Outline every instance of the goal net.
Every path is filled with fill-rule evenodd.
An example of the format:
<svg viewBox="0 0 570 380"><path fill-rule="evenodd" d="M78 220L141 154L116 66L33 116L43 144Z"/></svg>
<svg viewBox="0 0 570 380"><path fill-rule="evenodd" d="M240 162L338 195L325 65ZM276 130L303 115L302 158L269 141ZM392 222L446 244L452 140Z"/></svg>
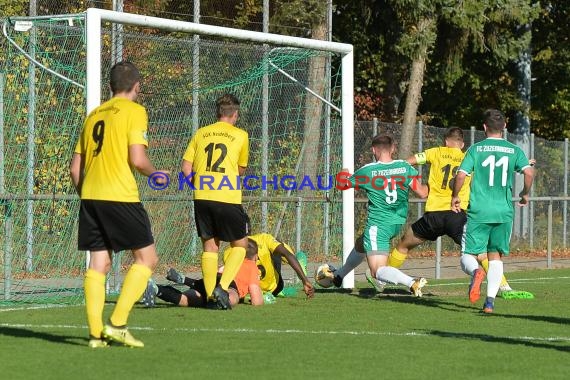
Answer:
<svg viewBox="0 0 570 380"><path fill-rule="evenodd" d="M331 178L343 165L352 169L352 49L350 45L223 28L94 9L81 14L4 20L0 64L0 250L1 274L0 305L19 303L75 303L83 300L82 282L86 264L86 254L77 250L77 221L79 201L69 180L68 165L86 113L110 97L108 71L116 61L130 60L140 68L143 77L139 102L146 107L149 117L149 155L156 167L172 171L169 187L161 191L150 188L145 177L137 176L141 197L151 219L161 263L153 276L160 282L169 266L186 273L198 264L201 247L192 216L192 192L179 183L180 162L195 129L215 121L214 100L224 93L234 93L241 101L239 126L250 134L250 161L247 174L253 176L244 192L244 206L251 219L253 233L268 232L314 258L346 252L346 244L352 245L352 228L343 235L342 216L351 218L352 207L343 209L341 199L352 196L331 190ZM117 252L107 281L109 293L118 292L124 271L131 262L130 253ZM312 185L299 186L309 176Z"/></svg>

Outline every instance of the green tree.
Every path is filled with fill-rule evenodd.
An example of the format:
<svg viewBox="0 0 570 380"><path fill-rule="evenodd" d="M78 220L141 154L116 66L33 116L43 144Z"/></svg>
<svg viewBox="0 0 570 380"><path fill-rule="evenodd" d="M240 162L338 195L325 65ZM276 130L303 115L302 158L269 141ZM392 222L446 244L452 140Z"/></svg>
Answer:
<svg viewBox="0 0 570 380"><path fill-rule="evenodd" d="M14 16L20 16L28 14L29 2L28 0L0 0L0 18Z"/></svg>
<svg viewBox="0 0 570 380"><path fill-rule="evenodd" d="M532 65L533 75L533 93L531 107L531 124L533 132L540 136L551 139L561 139L565 137L570 137L570 126L568 120L570 120L570 33L566 26L570 21L570 2L547 2L541 10L540 16L532 25L532 37L533 59Z"/></svg>

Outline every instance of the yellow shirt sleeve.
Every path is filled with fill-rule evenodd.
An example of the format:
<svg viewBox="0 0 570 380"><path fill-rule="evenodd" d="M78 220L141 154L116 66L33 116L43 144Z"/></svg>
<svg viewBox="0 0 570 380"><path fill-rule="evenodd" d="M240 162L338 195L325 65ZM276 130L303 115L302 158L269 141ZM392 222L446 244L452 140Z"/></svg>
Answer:
<svg viewBox="0 0 570 380"><path fill-rule="evenodd" d="M196 150L196 138L197 134L195 134L190 141L184 154L183 159L188 162L193 163L194 161Z"/></svg>
<svg viewBox="0 0 570 380"><path fill-rule="evenodd" d="M275 237L270 234L259 234L257 235L256 236L256 241L261 241L263 245L264 245L269 249L270 253L273 253L277 247L281 244Z"/></svg>
<svg viewBox="0 0 570 380"><path fill-rule="evenodd" d="M416 161L418 165L430 164L433 162L434 158L436 148L431 148L424 151L425 152L418 153L415 155Z"/></svg>
<svg viewBox="0 0 570 380"><path fill-rule="evenodd" d="M81 154L83 154L83 151L81 141L81 136L80 136L76 144L74 151L74 153Z"/></svg>
<svg viewBox="0 0 570 380"><path fill-rule="evenodd" d="M249 134L245 133L246 137L245 138L245 142L243 146L239 156L238 165L241 167L247 167L248 163L249 151L249 140L248 135Z"/></svg>
<svg viewBox="0 0 570 380"><path fill-rule="evenodd" d="M426 164L427 160L427 157L425 152L421 152L414 155L414 156L418 165L422 165Z"/></svg>
<svg viewBox="0 0 570 380"><path fill-rule="evenodd" d="M131 117L132 117L131 128L128 133L128 145L140 144L148 147L147 131L148 121L148 117L145 109L140 112L134 112Z"/></svg>
<svg viewBox="0 0 570 380"><path fill-rule="evenodd" d="M431 164L433 163L436 158L437 154L438 156L437 148L431 148L424 151L424 152L426 156L426 163Z"/></svg>

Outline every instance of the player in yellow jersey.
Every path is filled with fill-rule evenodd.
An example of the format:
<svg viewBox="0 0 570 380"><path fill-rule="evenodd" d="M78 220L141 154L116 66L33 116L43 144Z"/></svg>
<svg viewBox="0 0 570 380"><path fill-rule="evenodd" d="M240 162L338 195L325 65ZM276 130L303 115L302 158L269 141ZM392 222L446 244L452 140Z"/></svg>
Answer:
<svg viewBox="0 0 570 380"><path fill-rule="evenodd" d="M284 289L284 283L281 271L281 264L286 261L295 272L302 283L304 292L308 298L314 297L314 287L307 277L301 265L293 252L293 249L287 244L280 241L270 234L266 233L262 233L249 236L249 240L254 240L258 246L258 256L257 265L260 272L260 286L264 292L271 292L275 297ZM224 253L224 262L229 252L227 249Z"/></svg>
<svg viewBox="0 0 570 380"><path fill-rule="evenodd" d="M462 187L459 197L461 208L460 212L456 213L451 210L449 205L453 188L454 177L464 157L463 149L464 145L463 129L455 127L448 128L444 136L444 146L431 148L408 158L408 162L413 165L430 164L430 169L428 181L429 191L424 215L409 227L397 246L392 251L389 258L389 265L399 268L403 263L409 251L427 240L434 241L441 236L446 235L452 238L456 244L461 245L466 221L466 212L469 201L469 187L470 177L466 177L466 185ZM501 294L513 291L504 276L501 283ZM482 263L483 269L487 270L489 261L485 258ZM529 292L516 292L522 297L527 297ZM467 273L463 260L461 260L462 268Z"/></svg>
<svg viewBox="0 0 570 380"><path fill-rule="evenodd" d="M113 66L110 72L110 87L114 97L92 111L87 117L73 155L70 166L71 179L81 199L79 215L78 249L90 251L89 265L85 275L84 286L86 310L90 336L89 347L95 348L106 347L109 339L132 347L144 347L143 343L132 336L126 328L128 317L133 306L143 293L158 259L148 216L140 201L137 185L131 167L146 176L157 171L147 156L147 114L144 107L134 102L139 94L141 77L137 68L131 62L120 62ZM119 298L107 324L103 325L103 312L105 301L105 276L111 268L112 252L131 250L135 260L125 277Z"/></svg>
<svg viewBox="0 0 570 380"><path fill-rule="evenodd" d="M248 163L249 145L247 132L234 126L238 119L240 102L234 95L226 94L217 99L216 106L218 122L198 129L188 145L182 161L182 173L193 184L195 221L198 233L203 243L203 252L201 256L201 265L207 298L211 297L219 309L231 309L227 290L237 273L244 259L247 246L247 236L249 232L249 219L242 206L242 194L239 176L243 175ZM220 241L230 242L231 248L220 282L216 286L216 276L218 265L218 254Z"/></svg>
<svg viewBox="0 0 570 380"><path fill-rule="evenodd" d="M255 242L258 248L257 253L257 266L260 277L260 285L263 292L271 292L275 297L284 289L284 283L281 271L281 264L286 261L295 272L302 283L304 292L308 298L314 297L314 287L307 277L301 265L296 257L293 253L293 249L289 245L278 240L270 234L264 233L249 236L249 241ZM196 280L185 277L172 268L170 268L167 274L167 279L179 284L186 284ZM230 247L224 251L224 261L231 252Z"/></svg>
<svg viewBox="0 0 570 380"><path fill-rule="evenodd" d="M449 204L453 187L453 179L464 156L462 149L464 147L463 132L460 128L452 127L447 130L444 137L445 146L428 149L411 157L407 161L413 165L431 164L428 181L429 191L424 215L409 227L401 240L391 253L389 258L390 266L400 267L404 261L409 250L414 248L427 240L435 241L439 236L448 235L460 246L466 219L466 212L469 196L469 186L464 187L460 195L462 212L458 213L451 211Z"/></svg>

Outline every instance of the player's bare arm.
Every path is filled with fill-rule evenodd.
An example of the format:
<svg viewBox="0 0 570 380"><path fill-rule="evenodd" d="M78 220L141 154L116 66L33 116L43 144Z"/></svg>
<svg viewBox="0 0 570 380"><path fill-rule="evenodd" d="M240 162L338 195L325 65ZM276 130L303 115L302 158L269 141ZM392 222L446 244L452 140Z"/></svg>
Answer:
<svg viewBox="0 0 570 380"><path fill-rule="evenodd" d="M462 171L458 171L455 177L455 181L453 191L452 193L451 206L452 211L457 212L455 213L461 212L461 201L458 195L460 191L464 184L467 174Z"/></svg>
<svg viewBox="0 0 570 380"><path fill-rule="evenodd" d="M309 280L304 273L300 264L295 255L286 248L284 244L280 244L274 251L273 254L276 254L285 259L296 273L299 279L302 281L305 294L308 298L312 298L314 295L314 288L312 284Z"/></svg>
<svg viewBox="0 0 570 380"><path fill-rule="evenodd" d="M528 201L531 186L532 186L534 175L534 171L533 167L528 167L523 170L524 179L524 183L523 188L519 195L521 199L519 200L518 204L519 206L523 206L527 205L529 200Z"/></svg>
<svg viewBox="0 0 570 380"><path fill-rule="evenodd" d="M411 187L413 191L418 197L423 199L427 198L428 194L429 194L429 190L428 186L424 184L419 180L415 178L414 177Z"/></svg>
<svg viewBox="0 0 570 380"><path fill-rule="evenodd" d="M418 163L415 155L411 155L413 156L408 157L406 161L411 165L417 165Z"/></svg>
<svg viewBox="0 0 570 380"><path fill-rule="evenodd" d="M70 165L70 177L78 195L81 195L81 187L83 180L84 157L78 153L74 153Z"/></svg>
<svg viewBox="0 0 570 380"><path fill-rule="evenodd" d="M141 144L133 144L129 146L129 161L132 166L141 174L147 177L156 172L157 170L151 162L147 155L145 146ZM156 182L159 183L166 179L158 178L157 177ZM163 172L169 174L169 171L160 170Z"/></svg>
<svg viewBox="0 0 570 380"><path fill-rule="evenodd" d="M193 166L193 163L183 159L182 161L181 168L182 171L185 176L187 177L191 174Z"/></svg>

